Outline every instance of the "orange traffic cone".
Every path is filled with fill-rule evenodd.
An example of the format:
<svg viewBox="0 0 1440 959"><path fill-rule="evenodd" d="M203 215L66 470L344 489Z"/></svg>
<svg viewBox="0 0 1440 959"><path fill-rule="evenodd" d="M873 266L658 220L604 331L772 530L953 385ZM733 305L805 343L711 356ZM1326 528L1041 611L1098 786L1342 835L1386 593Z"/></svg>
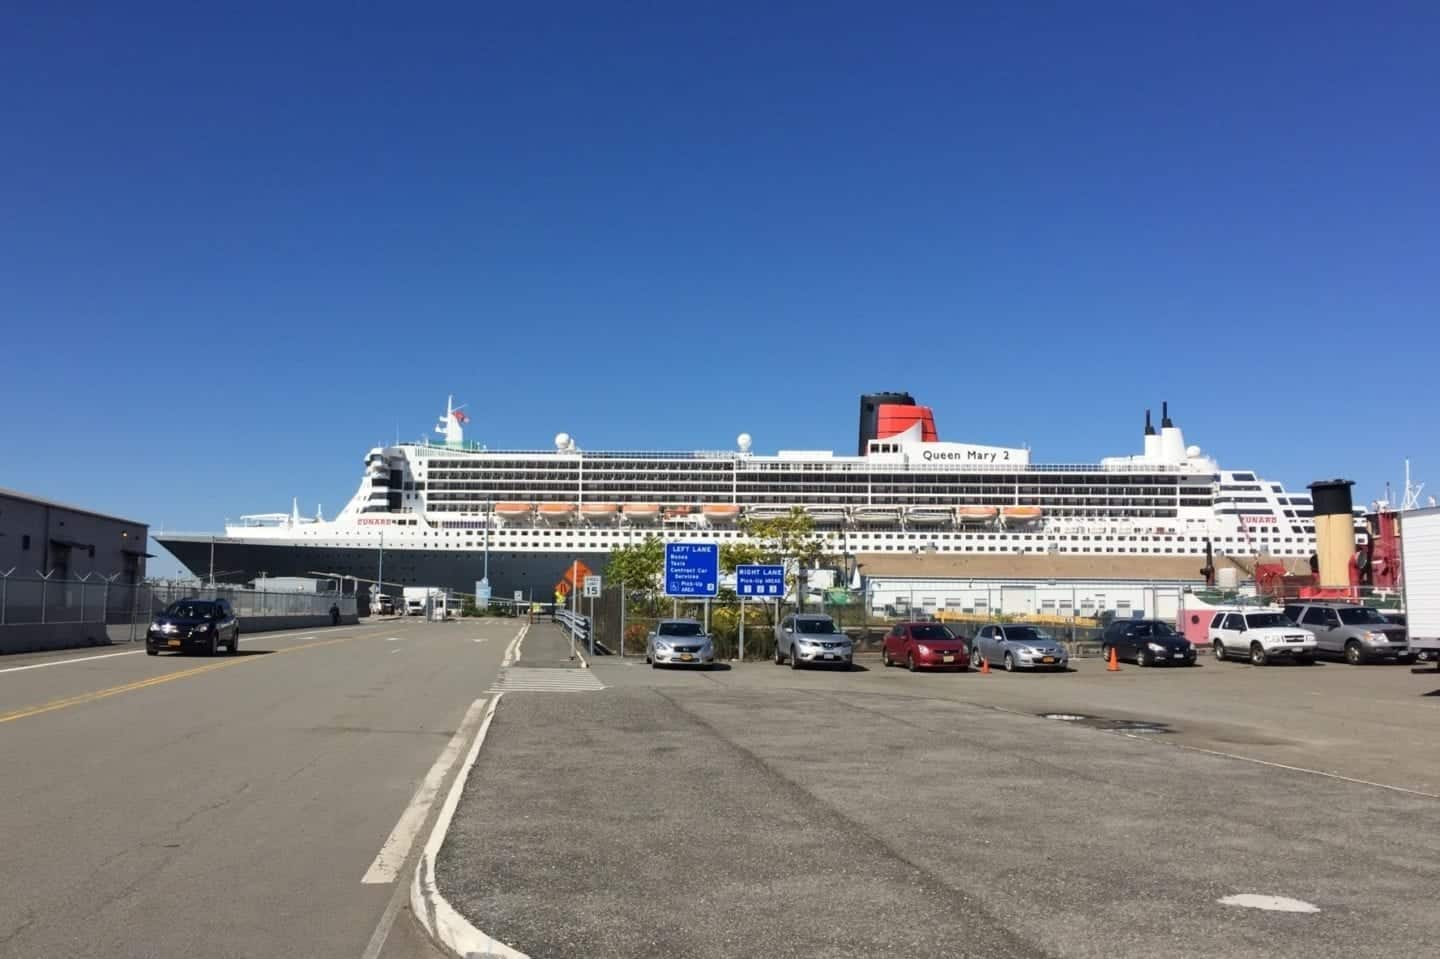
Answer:
<svg viewBox="0 0 1440 959"><path fill-rule="evenodd" d="M1111 647L1107 667L1107 671L1121 671L1118 662L1118 654L1115 647Z"/></svg>
<svg viewBox="0 0 1440 959"><path fill-rule="evenodd" d="M980 674L988 674L991 672L988 660L989 659L981 656Z"/></svg>

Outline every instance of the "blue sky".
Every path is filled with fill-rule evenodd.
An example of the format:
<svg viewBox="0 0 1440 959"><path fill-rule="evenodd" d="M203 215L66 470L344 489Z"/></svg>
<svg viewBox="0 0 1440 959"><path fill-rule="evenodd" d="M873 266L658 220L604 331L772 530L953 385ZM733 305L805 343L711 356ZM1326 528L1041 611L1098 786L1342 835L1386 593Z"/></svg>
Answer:
<svg viewBox="0 0 1440 959"><path fill-rule="evenodd" d="M1440 272L1439 84L1440 14L1434 4L888 4L428 4L363 10L353 4L6 5L0 77L0 318L7 459L0 484L127 514L171 529L216 530L227 515L322 503L332 515L355 489L370 445L428 431L448 392L471 404L470 437L497 446L543 447L563 428L587 447L726 448L746 429L759 448L852 448L860 392L904 388L934 407L943 439L1031 445L1038 461L1085 461L1137 449L1143 408L1167 399L1189 438L1230 464L1296 485L1335 474L1354 478L1365 501L1400 475L1404 456L1440 491L1435 390Z"/></svg>

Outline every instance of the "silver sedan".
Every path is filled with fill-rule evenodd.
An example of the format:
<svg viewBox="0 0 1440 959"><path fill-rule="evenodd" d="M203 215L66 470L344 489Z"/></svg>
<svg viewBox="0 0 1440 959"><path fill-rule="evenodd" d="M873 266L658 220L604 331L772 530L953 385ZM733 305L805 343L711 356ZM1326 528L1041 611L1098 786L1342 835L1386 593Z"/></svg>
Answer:
<svg viewBox="0 0 1440 959"><path fill-rule="evenodd" d="M994 665L1002 665L1008 672L1020 669L1049 669L1062 671L1068 668L1068 654L1065 648L1048 635L1029 625L992 624L984 627L978 632L972 644L972 664L978 667L982 659Z"/></svg>
<svg viewBox="0 0 1440 959"><path fill-rule="evenodd" d="M705 666L712 665L715 660L712 640L698 621L685 619L661 620L647 638L646 662L655 668L665 665L682 665Z"/></svg>

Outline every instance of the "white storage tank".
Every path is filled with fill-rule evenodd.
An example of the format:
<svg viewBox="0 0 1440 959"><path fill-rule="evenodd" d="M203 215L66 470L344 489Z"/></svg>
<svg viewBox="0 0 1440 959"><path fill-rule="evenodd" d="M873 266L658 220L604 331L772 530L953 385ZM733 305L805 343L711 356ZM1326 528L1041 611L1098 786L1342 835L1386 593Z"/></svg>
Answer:
<svg viewBox="0 0 1440 959"><path fill-rule="evenodd" d="M1237 589L1239 584L1239 569L1232 567L1225 567L1216 570L1216 578L1217 584L1220 588L1232 590Z"/></svg>

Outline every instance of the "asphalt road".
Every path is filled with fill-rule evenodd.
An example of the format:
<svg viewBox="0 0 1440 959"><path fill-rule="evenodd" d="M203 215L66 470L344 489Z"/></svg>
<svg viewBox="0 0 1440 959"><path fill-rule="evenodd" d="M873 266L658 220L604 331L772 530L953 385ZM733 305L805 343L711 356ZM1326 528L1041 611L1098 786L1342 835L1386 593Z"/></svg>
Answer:
<svg viewBox="0 0 1440 959"><path fill-rule="evenodd" d="M411 801L499 671L500 660L521 624L509 621L432 624L397 622L243 637L241 657L151 657L122 648L0 659L0 806L4 810L0 886L0 957L316 957L428 959L438 955L412 924L401 890L434 807ZM419 831L413 849L403 839Z"/></svg>
<svg viewBox="0 0 1440 959"><path fill-rule="evenodd" d="M833 956L1297 957L1429 956L1440 936L1434 900L1440 849L1432 824L1440 808L1435 745L1436 676L1393 667L1255 668L1212 663L1189 670L1105 672L1097 662L1060 675L912 675L898 669L800 673L760 664L703 672L651 669L606 658L591 670L606 688L580 696L504 695L436 869L441 889L484 931L536 957ZM1221 903L1231 896L1286 897L1316 911L1266 911ZM1051 710L1086 716L1083 722L1041 718ZM1140 725L1118 733L1110 720L1127 717Z"/></svg>

